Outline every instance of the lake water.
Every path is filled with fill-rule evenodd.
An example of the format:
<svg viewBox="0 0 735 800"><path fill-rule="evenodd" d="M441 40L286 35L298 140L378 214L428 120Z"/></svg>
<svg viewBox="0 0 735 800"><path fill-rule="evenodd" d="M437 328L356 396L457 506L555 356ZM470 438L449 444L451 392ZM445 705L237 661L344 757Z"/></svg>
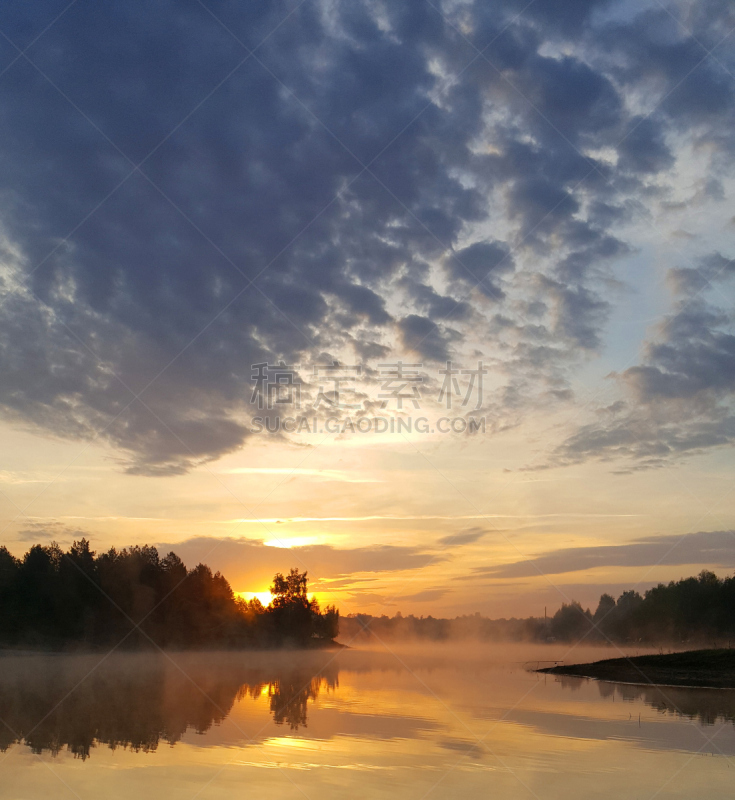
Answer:
<svg viewBox="0 0 735 800"><path fill-rule="evenodd" d="M547 676L528 670L542 660L588 661L617 654L588 648L492 646L453 643L442 648L410 648L370 651L194 654L83 656L4 656L0 658L0 798L106 798L177 798L256 798L325 800L329 798L564 798L732 798L735 794L735 691L645 688Z"/></svg>

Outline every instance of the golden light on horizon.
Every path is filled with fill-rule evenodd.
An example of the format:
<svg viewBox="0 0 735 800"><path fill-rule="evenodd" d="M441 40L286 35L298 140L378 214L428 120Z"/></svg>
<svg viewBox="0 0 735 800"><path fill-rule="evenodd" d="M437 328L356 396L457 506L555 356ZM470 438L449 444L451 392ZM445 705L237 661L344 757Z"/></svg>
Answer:
<svg viewBox="0 0 735 800"><path fill-rule="evenodd" d="M252 599L257 598L265 608L272 602L272 595L269 590L255 592L241 591L235 591L234 594L238 597L243 599L248 602ZM310 592L309 597L317 601L320 607L324 607L324 605L337 603L337 601L332 592Z"/></svg>
<svg viewBox="0 0 735 800"><path fill-rule="evenodd" d="M267 607L270 603L272 599L272 596L269 590L254 592L247 592L241 591L235 592L235 595L249 602L252 599L256 598L261 602L263 606Z"/></svg>
<svg viewBox="0 0 735 800"><path fill-rule="evenodd" d="M262 542L266 546L287 549L306 546L318 543L320 537L314 536L299 536L301 537L275 538Z"/></svg>

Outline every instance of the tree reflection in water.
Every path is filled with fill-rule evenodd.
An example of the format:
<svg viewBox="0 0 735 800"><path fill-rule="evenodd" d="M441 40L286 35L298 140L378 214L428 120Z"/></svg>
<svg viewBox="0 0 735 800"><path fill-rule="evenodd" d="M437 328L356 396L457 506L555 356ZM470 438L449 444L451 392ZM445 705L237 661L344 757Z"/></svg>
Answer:
<svg viewBox="0 0 735 800"><path fill-rule="evenodd" d="M320 690L325 687L328 689L336 687L337 679L336 673L331 679L325 674L309 677L301 673L291 673L272 682L269 687L270 705L274 721L278 726L287 722L291 730L297 730L301 726L307 727L307 703L316 699Z"/></svg>
<svg viewBox="0 0 735 800"><path fill-rule="evenodd" d="M117 655L103 660L104 656L34 656L0 657L0 751L21 742L35 753L49 752L55 755L65 748L85 760L97 744L148 752L154 751L161 741L173 746L190 729L202 735L229 715L237 701L249 696L255 698L267 695L274 722L295 730L307 724L308 705L323 691L337 687L338 669L330 653L286 652L277 654L247 653L213 653L157 655L143 654Z"/></svg>
<svg viewBox="0 0 735 800"><path fill-rule="evenodd" d="M601 697L631 702L640 700L662 713L696 720L703 725L713 725L719 722L729 721L735 724L735 690L727 689L697 688L626 684L598 681L597 686ZM563 687L573 690L579 688L590 679L564 676L560 679Z"/></svg>

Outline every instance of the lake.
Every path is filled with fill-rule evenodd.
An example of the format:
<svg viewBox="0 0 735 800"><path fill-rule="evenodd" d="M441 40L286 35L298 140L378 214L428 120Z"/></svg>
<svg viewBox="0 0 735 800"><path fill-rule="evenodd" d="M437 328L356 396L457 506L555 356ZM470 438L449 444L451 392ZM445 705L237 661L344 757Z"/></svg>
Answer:
<svg viewBox="0 0 735 800"><path fill-rule="evenodd" d="M455 642L439 647L411 647L275 653L191 653L0 657L0 799L101 798L259 798L324 800L328 798L598 798L732 798L735 783L735 691L642 687L540 675L531 669L557 659L582 662L618 655L611 650L563 646L478 645Z"/></svg>

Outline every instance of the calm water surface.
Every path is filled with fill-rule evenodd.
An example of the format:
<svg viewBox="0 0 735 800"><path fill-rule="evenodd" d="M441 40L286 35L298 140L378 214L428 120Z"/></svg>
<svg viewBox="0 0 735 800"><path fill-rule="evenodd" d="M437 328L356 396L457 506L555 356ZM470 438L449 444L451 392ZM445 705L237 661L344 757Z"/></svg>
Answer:
<svg viewBox="0 0 735 800"><path fill-rule="evenodd" d="M613 654L589 649L498 647L454 644L443 649L401 649L394 653L353 650L334 653L118 655L114 656L0 657L0 799L9 798L285 798L519 798L732 798L735 794L735 691L656 689L541 676L528 670L539 660L587 661Z"/></svg>

